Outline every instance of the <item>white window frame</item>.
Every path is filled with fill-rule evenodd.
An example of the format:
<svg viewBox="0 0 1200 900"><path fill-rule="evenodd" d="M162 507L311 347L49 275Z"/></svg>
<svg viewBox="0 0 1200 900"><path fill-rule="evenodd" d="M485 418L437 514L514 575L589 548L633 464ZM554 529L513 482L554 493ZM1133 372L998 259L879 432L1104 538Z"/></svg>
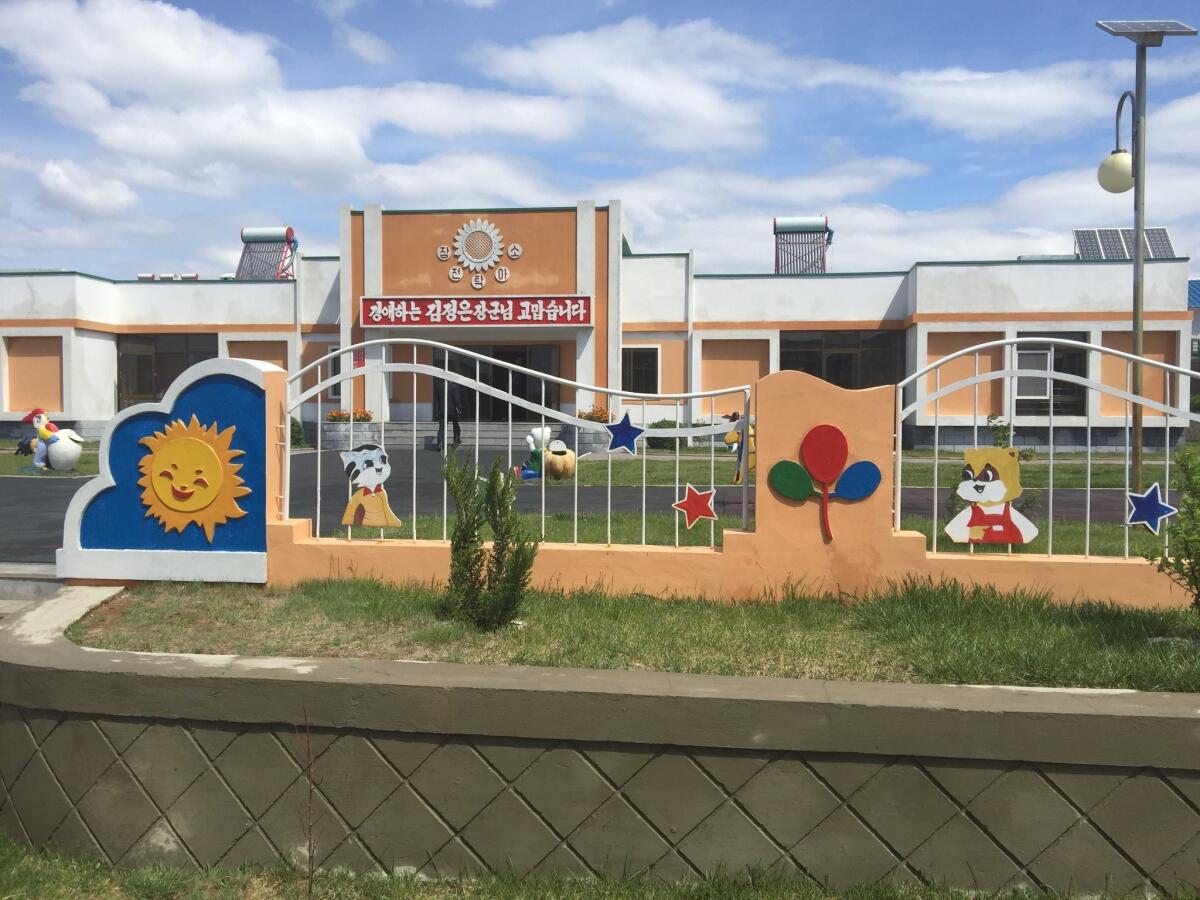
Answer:
<svg viewBox="0 0 1200 900"><path fill-rule="evenodd" d="M1038 379L1033 376L1018 376L1016 380L1016 400L1049 400L1051 391L1049 375L1052 371L1053 359L1052 349L1018 348L1017 353L1017 369L1036 369L1048 372L1045 379ZM1041 393L1033 394L1024 392L1022 382L1027 382L1032 380L1041 380L1043 387ZM1042 359L1042 365L1026 365L1024 359L1039 355Z"/></svg>

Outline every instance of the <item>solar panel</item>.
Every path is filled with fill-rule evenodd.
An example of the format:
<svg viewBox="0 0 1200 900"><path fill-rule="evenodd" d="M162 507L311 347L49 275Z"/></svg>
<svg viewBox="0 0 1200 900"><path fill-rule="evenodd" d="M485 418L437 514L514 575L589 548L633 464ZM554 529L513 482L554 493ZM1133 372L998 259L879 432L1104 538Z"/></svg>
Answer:
<svg viewBox="0 0 1200 900"><path fill-rule="evenodd" d="M1120 229L1105 228L1107 229L1097 229L1104 259L1128 259Z"/></svg>
<svg viewBox="0 0 1200 900"><path fill-rule="evenodd" d="M1196 30L1180 22L1173 20L1123 21L1098 21L1097 26L1111 34L1123 36L1156 33L1175 35L1196 35Z"/></svg>
<svg viewBox="0 0 1200 900"><path fill-rule="evenodd" d="M1175 258L1175 252L1166 228L1148 228L1145 233L1149 249L1149 256L1156 259Z"/></svg>
<svg viewBox="0 0 1200 900"><path fill-rule="evenodd" d="M1126 253L1129 259L1134 259L1136 252L1135 229L1131 228L1121 229L1122 238ZM1144 258L1149 256L1148 250L1144 252Z"/></svg>
<svg viewBox="0 0 1200 900"><path fill-rule="evenodd" d="M239 280L274 280L278 278L280 269L289 248L287 242L279 242L245 243L235 277Z"/></svg>
<svg viewBox="0 0 1200 900"><path fill-rule="evenodd" d="M1103 258L1100 243L1095 229L1076 229L1074 233L1077 255L1082 259L1094 259L1098 260Z"/></svg>

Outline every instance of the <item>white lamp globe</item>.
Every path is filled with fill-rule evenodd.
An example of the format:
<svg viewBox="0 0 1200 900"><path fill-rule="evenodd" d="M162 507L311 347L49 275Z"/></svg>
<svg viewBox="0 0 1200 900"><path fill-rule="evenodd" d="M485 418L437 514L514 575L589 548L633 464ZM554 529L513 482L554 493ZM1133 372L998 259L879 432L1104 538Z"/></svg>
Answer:
<svg viewBox="0 0 1200 900"><path fill-rule="evenodd" d="M1111 193L1124 193L1134 188L1134 180L1131 154L1128 150L1118 149L1112 152L1100 165L1097 172L1097 179L1102 188Z"/></svg>

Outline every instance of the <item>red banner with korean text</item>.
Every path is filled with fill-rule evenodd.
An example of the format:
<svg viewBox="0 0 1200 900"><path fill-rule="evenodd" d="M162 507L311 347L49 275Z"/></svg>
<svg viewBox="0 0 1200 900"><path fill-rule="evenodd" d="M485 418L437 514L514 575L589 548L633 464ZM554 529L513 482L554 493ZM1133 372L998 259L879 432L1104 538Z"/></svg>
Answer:
<svg viewBox="0 0 1200 900"><path fill-rule="evenodd" d="M589 296L571 295L525 297L517 296L489 297L363 297L361 301L361 326L366 327L471 326L592 326L592 300Z"/></svg>

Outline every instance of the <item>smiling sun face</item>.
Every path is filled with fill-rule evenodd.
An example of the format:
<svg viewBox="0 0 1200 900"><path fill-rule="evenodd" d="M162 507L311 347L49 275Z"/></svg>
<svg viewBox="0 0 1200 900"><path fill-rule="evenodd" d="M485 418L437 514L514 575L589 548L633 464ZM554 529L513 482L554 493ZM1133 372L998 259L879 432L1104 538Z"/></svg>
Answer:
<svg viewBox="0 0 1200 900"><path fill-rule="evenodd" d="M186 426L181 420L173 421L162 431L139 441L149 450L138 465L142 475L137 484L143 488L141 500L147 508L146 517L154 516L168 532L173 530L181 532L192 522L203 530L208 541L212 542L216 525L247 514L237 504L237 499L250 493L237 473L243 466L230 461L244 452L230 447L235 430L233 426L218 434L215 422L205 429L194 414Z"/></svg>

